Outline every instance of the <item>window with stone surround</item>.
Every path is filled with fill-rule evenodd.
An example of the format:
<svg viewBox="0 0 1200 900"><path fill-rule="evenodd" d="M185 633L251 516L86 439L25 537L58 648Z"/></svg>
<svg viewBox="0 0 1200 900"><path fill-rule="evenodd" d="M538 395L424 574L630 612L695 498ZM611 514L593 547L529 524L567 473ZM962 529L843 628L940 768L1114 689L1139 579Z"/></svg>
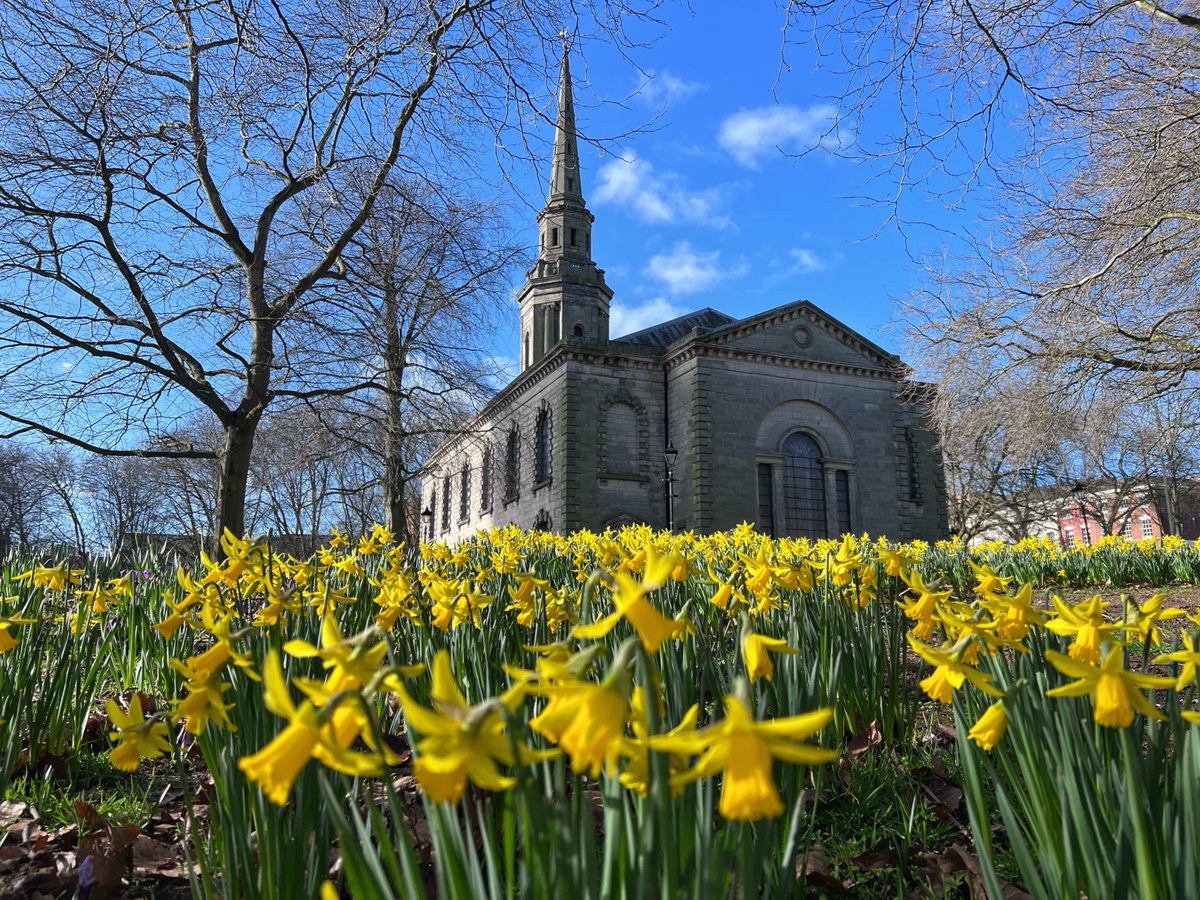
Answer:
<svg viewBox="0 0 1200 900"><path fill-rule="evenodd" d="M548 405L543 405L539 410L536 423L535 484L540 485L550 481L551 477L552 425L551 415Z"/></svg>
<svg viewBox="0 0 1200 900"><path fill-rule="evenodd" d="M448 532L450 525L450 502L451 480L449 475L443 476L442 493L441 532Z"/></svg>
<svg viewBox="0 0 1200 900"><path fill-rule="evenodd" d="M469 462L464 461L461 471L460 478L459 519L464 523L469 517L470 487L470 471Z"/></svg>
<svg viewBox="0 0 1200 900"><path fill-rule="evenodd" d="M480 511L485 512L492 508L492 449L489 445L484 448L481 460L480 491Z"/></svg>
<svg viewBox="0 0 1200 900"><path fill-rule="evenodd" d="M633 394L624 388L613 393L601 404L597 418L597 451L598 475L602 478L635 478L642 479L648 477L647 455L649 439L649 418L647 410Z"/></svg>
<svg viewBox="0 0 1200 900"><path fill-rule="evenodd" d="M519 498L519 431L515 425L509 432L506 443L505 462L505 492L504 499L506 503Z"/></svg>

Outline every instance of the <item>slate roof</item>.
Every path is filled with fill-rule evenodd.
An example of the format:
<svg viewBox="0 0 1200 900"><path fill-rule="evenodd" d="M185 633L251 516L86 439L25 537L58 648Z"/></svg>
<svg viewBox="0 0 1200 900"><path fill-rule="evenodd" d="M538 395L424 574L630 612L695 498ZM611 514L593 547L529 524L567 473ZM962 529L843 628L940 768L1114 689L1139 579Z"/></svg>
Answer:
<svg viewBox="0 0 1200 900"><path fill-rule="evenodd" d="M614 339L623 343L633 343L663 350L696 328L706 331L716 331L740 320L711 308L704 308L657 325Z"/></svg>

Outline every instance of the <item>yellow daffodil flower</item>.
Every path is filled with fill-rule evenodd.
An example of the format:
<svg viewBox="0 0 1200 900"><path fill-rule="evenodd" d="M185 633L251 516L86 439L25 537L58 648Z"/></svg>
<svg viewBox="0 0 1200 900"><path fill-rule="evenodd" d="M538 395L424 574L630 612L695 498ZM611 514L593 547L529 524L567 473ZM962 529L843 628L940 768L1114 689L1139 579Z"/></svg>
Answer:
<svg viewBox="0 0 1200 900"><path fill-rule="evenodd" d="M1006 730L1008 725L1008 719L1003 700L998 700L989 706L972 727L968 733L969 739L973 741L983 750L990 750L998 744Z"/></svg>
<svg viewBox="0 0 1200 900"><path fill-rule="evenodd" d="M336 734L331 729L324 710L318 710L307 699L298 706L292 701L277 652L271 649L267 655L263 668L264 704L272 713L289 720L286 728L257 753L240 759L238 765L250 780L258 784L268 798L279 805L285 804L293 783L310 758L315 757L328 767L352 775L378 775L382 767L382 757L377 753L357 753L346 749L356 735Z"/></svg>
<svg viewBox="0 0 1200 900"><path fill-rule="evenodd" d="M1127 611L1133 613L1132 619L1127 621L1125 629L1128 638L1157 646L1161 644L1161 631L1158 626L1159 622L1186 616L1185 611L1179 608L1162 608L1164 594L1154 594L1143 604L1139 605L1131 598L1127 598Z"/></svg>
<svg viewBox="0 0 1200 900"><path fill-rule="evenodd" d="M757 634L750 630L747 622L743 630L741 644L743 659L748 677L753 682L761 678L771 680L773 675L773 663L770 657L771 653L796 654L800 651L792 647L784 640Z"/></svg>
<svg viewBox="0 0 1200 900"><path fill-rule="evenodd" d="M1114 645L1109 650L1101 667L1048 650L1045 654L1047 660L1064 675L1076 681L1047 691L1047 697L1092 695L1095 722L1106 727L1127 727L1132 723L1135 710L1151 718L1160 719L1165 718L1138 689L1166 688L1174 686L1175 679L1132 672L1124 669L1122 648Z"/></svg>
<svg viewBox="0 0 1200 900"><path fill-rule="evenodd" d="M1001 696L1001 692L992 685L993 676L973 668L962 661L962 648L934 648L924 644L910 634L908 640L913 649L922 660L936 667L933 674L921 681L920 685L929 697L944 704L951 703L953 692L967 681L986 694L996 697Z"/></svg>
<svg viewBox="0 0 1200 900"><path fill-rule="evenodd" d="M109 733L111 739L119 742L108 754L113 766L122 771L131 772L137 769L140 759L161 757L172 750L167 738L167 725L161 721L145 718L140 695L135 692L130 697L127 711L123 711L112 697L106 701L106 709L109 719L117 730Z"/></svg>
<svg viewBox="0 0 1200 900"><path fill-rule="evenodd" d="M467 780L488 791L505 791L515 783L512 778L500 773L496 763L511 767L515 762L509 737L505 733L503 710L506 703L514 705L520 701L520 692L473 707L468 705L453 676L449 654L443 649L436 655L432 668L432 709L418 704L401 684L396 687L406 719L421 737L415 745L414 776L424 792L432 801L456 803L464 791ZM518 744L519 762L523 765L552 756L553 751L536 751Z"/></svg>
<svg viewBox="0 0 1200 900"><path fill-rule="evenodd" d="M1056 595L1051 599L1058 616L1044 623L1047 629L1061 636L1073 636L1074 640L1067 650L1070 658L1093 664L1100 663L1100 639L1116 640L1115 635L1123 629L1123 625L1106 622L1103 615L1105 603L1099 594L1090 599L1069 607Z"/></svg>
<svg viewBox="0 0 1200 900"><path fill-rule="evenodd" d="M718 809L724 819L749 821L781 815L783 808L772 774L773 761L777 759L796 764L815 765L835 759L838 752L801 743L826 725L832 718L832 710L824 709L797 716L761 722L755 721L749 709L736 697L729 695L724 698L725 719L706 728L688 733L675 733L650 739L652 748L661 752L700 755L695 765L674 780L680 784L722 773L722 786Z"/></svg>
<svg viewBox="0 0 1200 900"><path fill-rule="evenodd" d="M910 592L914 592L917 596L906 602L900 601L896 602L906 617L914 621L913 634L922 640L927 641L932 637L937 615L939 603L948 599L952 593L950 589L939 591L934 590L925 584L919 573L914 570L900 576Z"/></svg>
<svg viewBox="0 0 1200 900"><path fill-rule="evenodd" d="M13 581L28 581L36 587L44 587L54 590L65 590L68 585L77 585L84 573L84 569L71 569L67 561L63 561L58 566L44 566L37 562L30 570L14 576Z"/></svg>
<svg viewBox="0 0 1200 900"><path fill-rule="evenodd" d="M1154 660L1155 665L1162 665L1168 662L1176 662L1182 665L1175 685L1176 691L1181 691L1189 684L1197 684L1197 667L1200 663L1200 654L1195 647L1192 633L1185 632L1181 634L1182 650L1157 656Z"/></svg>
<svg viewBox="0 0 1200 900"><path fill-rule="evenodd" d="M627 620L640 637L647 652L654 653L665 640L681 638L687 629L687 620L667 619L647 600L647 594L665 584L678 561L672 556L659 556L651 551L645 558L645 572L641 583L621 570L615 573L612 600L615 612L589 625L575 626L574 633L578 638L597 639L608 633L622 619Z"/></svg>

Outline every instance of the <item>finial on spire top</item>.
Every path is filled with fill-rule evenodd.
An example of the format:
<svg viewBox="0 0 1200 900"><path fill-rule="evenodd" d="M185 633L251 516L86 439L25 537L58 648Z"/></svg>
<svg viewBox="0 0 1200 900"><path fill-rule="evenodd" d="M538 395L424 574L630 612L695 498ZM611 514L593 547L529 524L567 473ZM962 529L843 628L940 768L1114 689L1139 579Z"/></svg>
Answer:
<svg viewBox="0 0 1200 900"><path fill-rule="evenodd" d="M558 36L562 43L564 52L568 52L570 49L570 33L565 25L560 30Z"/></svg>

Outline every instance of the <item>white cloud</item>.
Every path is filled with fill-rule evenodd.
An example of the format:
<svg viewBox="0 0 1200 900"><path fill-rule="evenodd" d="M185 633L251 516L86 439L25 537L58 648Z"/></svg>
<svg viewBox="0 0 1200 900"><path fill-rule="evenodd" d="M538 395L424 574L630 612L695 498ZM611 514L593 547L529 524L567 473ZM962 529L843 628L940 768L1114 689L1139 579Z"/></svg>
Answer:
<svg viewBox="0 0 1200 900"><path fill-rule="evenodd" d="M635 306L629 306L620 302L613 302L610 306L610 335L617 337L630 334L675 318L684 314L685 310L674 305L664 297L657 297Z"/></svg>
<svg viewBox="0 0 1200 900"><path fill-rule="evenodd" d="M598 172L599 183L594 195L596 204L611 203L625 206L642 221L650 223L673 223L683 221L721 228L729 224L729 220L719 209L722 199L720 189L697 191L688 190L678 175L670 171L656 172L652 164L630 153L605 163Z"/></svg>
<svg viewBox="0 0 1200 900"><path fill-rule="evenodd" d="M707 89L707 85L700 82L690 81L676 75L668 70L659 71L647 70L636 92L641 99L652 106L665 106L676 100L688 97Z"/></svg>
<svg viewBox="0 0 1200 900"><path fill-rule="evenodd" d="M848 146L851 136L838 120L836 108L826 103L805 108L786 105L769 106L751 110L744 110L727 117L721 124L718 136L718 143L741 164L756 169L761 158L771 153L789 152L796 153L820 147L834 149Z"/></svg>
<svg viewBox="0 0 1200 900"><path fill-rule="evenodd" d="M644 274L663 283L669 294L676 295L695 293L709 289L724 279L745 273L745 267L740 265L726 269L721 266L720 251L701 252L694 249L688 241L678 242L668 253L652 256L644 270Z"/></svg>
<svg viewBox="0 0 1200 900"><path fill-rule="evenodd" d="M800 274L808 274L823 271L828 268L828 263L809 248L795 248L790 250L789 254L795 262L794 271Z"/></svg>

